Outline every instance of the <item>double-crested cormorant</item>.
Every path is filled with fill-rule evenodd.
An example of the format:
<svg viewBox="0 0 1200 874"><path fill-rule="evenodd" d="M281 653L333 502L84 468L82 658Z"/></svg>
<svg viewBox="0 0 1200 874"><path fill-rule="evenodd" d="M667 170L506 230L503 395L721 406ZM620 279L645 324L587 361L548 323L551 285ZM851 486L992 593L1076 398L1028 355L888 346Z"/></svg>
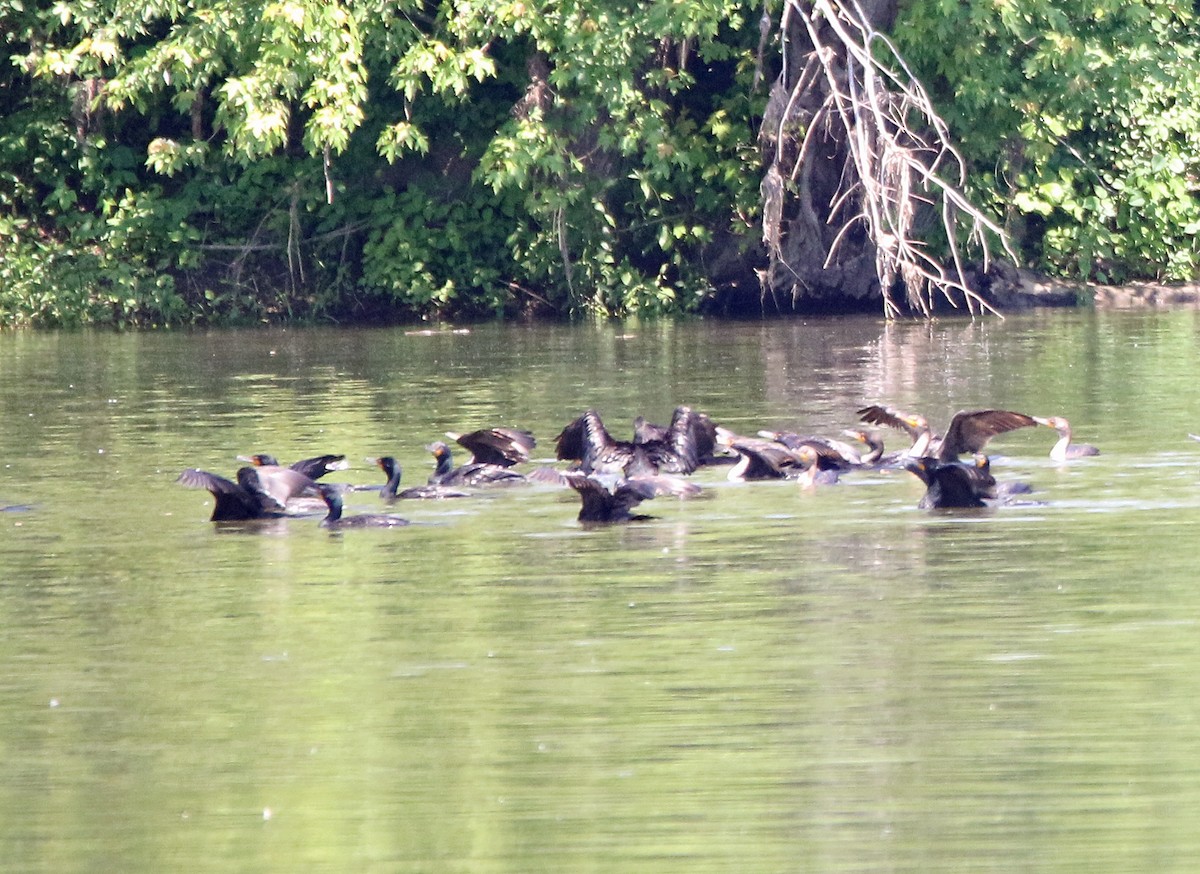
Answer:
<svg viewBox="0 0 1200 874"><path fill-rule="evenodd" d="M581 472L588 473L622 475L632 465L641 468L653 468L647 450L633 442L617 441L609 433L595 409L588 409L565 427L556 438L556 458L560 460L578 461Z"/></svg>
<svg viewBox="0 0 1200 874"><path fill-rule="evenodd" d="M1040 417L1034 417L1037 423L1054 429L1059 434L1059 439L1051 450L1049 456L1052 460L1060 462L1075 458L1095 456L1100 454L1099 449L1093 445L1072 443L1071 424L1065 417L1053 416L1044 418Z"/></svg>
<svg viewBox="0 0 1200 874"><path fill-rule="evenodd" d="M344 455L327 454L296 461L287 467L301 473L313 480L317 480L331 471L348 469L349 465ZM282 467L273 455L262 453L247 456L238 456L238 460L247 462L259 467Z"/></svg>
<svg viewBox="0 0 1200 874"><path fill-rule="evenodd" d="M804 471L805 464L797 453L781 443L763 438L742 436L721 428L718 438L722 445L737 454L737 460L727 475L729 480L738 481L796 478Z"/></svg>
<svg viewBox="0 0 1200 874"><path fill-rule="evenodd" d="M701 491L700 487L677 476L668 474L646 475L629 477L603 476L575 471L569 471L561 474L561 478L579 494L581 499L581 509L577 519L582 522L607 523L646 519L651 517L632 514L632 508L644 501L660 495L674 495L681 498L693 496Z"/></svg>
<svg viewBox="0 0 1200 874"><path fill-rule="evenodd" d="M473 454L469 463L481 463L508 467L529 461L530 454L537 444L534 436L530 431L499 427L478 430L464 434L447 432L446 436L455 441Z"/></svg>
<svg viewBox="0 0 1200 874"><path fill-rule="evenodd" d="M900 453L893 453L894 457L889 458L884 455L885 446L883 440L876 434L860 429L845 429L842 434L862 443L868 448L866 452L859 452L859 464L864 467L872 467L895 462L899 457Z"/></svg>
<svg viewBox="0 0 1200 874"><path fill-rule="evenodd" d="M402 467L393 456L385 456L372 460L388 478L387 482L380 490L381 498L390 502L399 499L437 499L463 497L468 497L469 493L441 485L414 486L403 490L399 490L402 474Z"/></svg>
<svg viewBox="0 0 1200 874"><path fill-rule="evenodd" d="M474 462L454 468L451 450L445 442L439 441L426 447L436 459L436 469L427 481L430 485L453 486L471 486L476 487L513 484L525 482L525 478L521 473L499 465Z"/></svg>
<svg viewBox="0 0 1200 874"><path fill-rule="evenodd" d="M320 524L323 528L338 529L353 527L401 527L409 524L408 520L398 516L383 514L358 514L351 516L343 516L343 501L340 486L321 483L316 486L328 509L328 513Z"/></svg>
<svg viewBox="0 0 1200 874"><path fill-rule="evenodd" d="M176 481L186 487L207 489L216 498L211 521L237 521L285 516L287 500L303 494L316 494L316 482L298 471L275 466L239 468L236 482L206 471L195 469L185 469Z"/></svg>
<svg viewBox="0 0 1200 874"><path fill-rule="evenodd" d="M804 436L793 432L761 430L757 433L760 437L780 443L795 452L806 446L815 454L817 467L823 471L833 471L850 470L863 464L861 455L857 449L845 442L821 436Z"/></svg>
<svg viewBox="0 0 1200 874"><path fill-rule="evenodd" d="M996 498L996 482L990 471L990 466L986 457L978 454L974 464L956 461L944 461L932 456L906 459L902 466L919 477L926 486L926 491L918 505L918 509L974 508L987 506L985 499Z"/></svg>
<svg viewBox="0 0 1200 874"><path fill-rule="evenodd" d="M690 474L699 466L714 463L717 443L717 426L707 414L698 412L683 404L674 410L670 425L664 426L651 424L641 415L634 420L634 444L645 449L652 464L659 470L666 473Z"/></svg>
<svg viewBox="0 0 1200 874"><path fill-rule="evenodd" d="M1035 418L1019 412L993 409L957 412L952 419L941 441L935 439L924 416L903 414L884 406L872 405L857 411L862 421L901 429L909 433L914 442L907 452L908 457L933 457L943 462L955 461L962 453L980 453L992 437L1020 428L1039 424Z"/></svg>

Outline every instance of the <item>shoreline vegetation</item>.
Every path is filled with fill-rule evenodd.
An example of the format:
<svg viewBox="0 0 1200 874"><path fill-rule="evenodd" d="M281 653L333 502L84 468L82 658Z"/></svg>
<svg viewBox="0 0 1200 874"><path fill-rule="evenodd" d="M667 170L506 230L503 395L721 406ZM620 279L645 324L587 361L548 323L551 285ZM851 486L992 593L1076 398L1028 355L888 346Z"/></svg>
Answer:
<svg viewBox="0 0 1200 874"><path fill-rule="evenodd" d="M0 314L0 327L139 327L337 322L371 324L494 319L881 313L887 318L999 313L1032 306L1164 306L1196 303L1200 250L1200 15L1191 3L1111 0L911 0L782 0L764 7L741 0L688 0L616 10L610 0L556 4L284 0L252 0L236 9L210 0L129 8L109 0L8 5L0 66Z"/></svg>

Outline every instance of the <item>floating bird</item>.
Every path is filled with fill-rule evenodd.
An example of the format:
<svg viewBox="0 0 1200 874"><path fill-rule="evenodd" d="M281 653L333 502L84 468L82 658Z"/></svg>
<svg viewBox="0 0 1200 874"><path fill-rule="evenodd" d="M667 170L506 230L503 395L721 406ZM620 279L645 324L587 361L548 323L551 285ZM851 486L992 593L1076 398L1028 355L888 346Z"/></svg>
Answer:
<svg viewBox="0 0 1200 874"><path fill-rule="evenodd" d="M943 437L937 440L924 417L917 415L908 415L880 405L871 405L856 411L862 421L872 424L883 425L903 430L911 435L913 442L905 454L909 457L933 457L943 462L955 461L962 453L980 453L992 437L1020 428L1039 424L1035 418L1019 412L991 409L959 412L954 415Z"/></svg>
<svg viewBox="0 0 1200 874"><path fill-rule="evenodd" d="M385 514L358 514L351 516L344 516L341 486L321 483L316 486L328 509L328 513L320 524L322 528L339 529L351 527L401 527L409 524L408 520L398 516Z"/></svg>
<svg viewBox="0 0 1200 874"><path fill-rule="evenodd" d="M816 464L820 470L827 471L849 470L862 465L862 457L858 450L846 442L820 436L803 436L793 432L761 430L757 434L763 438L783 444L795 452L806 446L816 455Z"/></svg>
<svg viewBox="0 0 1200 874"><path fill-rule="evenodd" d="M674 410L670 424L666 427L649 423L642 415L634 420L634 444L643 447L649 455L650 460L660 471L668 473L691 474L698 466L714 463L717 444L717 427L707 414L698 412L687 406L681 405Z"/></svg>
<svg viewBox="0 0 1200 874"><path fill-rule="evenodd" d="M717 430L720 444L737 454L737 460L727 475L728 480L737 481L780 479L800 476L805 466L798 454L781 443L763 438L742 436L721 428Z"/></svg>
<svg viewBox="0 0 1200 874"><path fill-rule="evenodd" d="M439 441L426 447L436 459L436 469L427 481L429 485L478 487L525 482L525 477L520 473L500 465L474 462L455 468L450 448L445 442Z"/></svg>
<svg viewBox="0 0 1200 874"><path fill-rule="evenodd" d="M848 429L843 431L843 435L863 443L868 448L865 453L860 451L859 458L859 466L868 467L881 466L897 462L901 453L893 453L890 457L884 454L885 446L884 441L876 434L860 429Z"/></svg>
<svg viewBox="0 0 1200 874"><path fill-rule="evenodd" d="M536 442L533 434L528 431L501 427L476 430L465 434L446 432L446 436L455 441L473 454L469 463L482 463L508 467L528 461Z"/></svg>
<svg viewBox="0 0 1200 874"><path fill-rule="evenodd" d="M1059 434L1059 439L1050 451L1049 457L1054 461L1061 462L1075 458L1095 456L1100 454L1099 449L1093 445L1072 443L1072 432L1070 423L1065 417L1053 416L1048 418L1034 417L1037 424L1052 428Z"/></svg>
<svg viewBox="0 0 1200 874"><path fill-rule="evenodd" d="M904 468L917 476L927 488L918 505L918 509L975 508L988 506L985 499L994 499L996 495L996 482L990 471L990 466L986 457L979 455L974 464L955 461L946 462L931 456L907 459L903 464Z"/></svg>
<svg viewBox="0 0 1200 874"><path fill-rule="evenodd" d="M316 484L312 479L297 471L276 466L248 467L237 470L236 482L206 471L189 468L180 473L177 482L187 487L207 489L214 497L215 501L211 521L238 521L277 517L287 515L287 501L302 494L316 494Z"/></svg>
<svg viewBox="0 0 1200 874"><path fill-rule="evenodd" d="M579 461L579 469L585 473L623 475L631 465L641 468L649 469L653 467L648 451L634 442L617 441L609 433L595 409L588 409L563 428L555 440L557 460Z"/></svg>
<svg viewBox="0 0 1200 874"><path fill-rule="evenodd" d="M562 479L581 496L581 509L577 518L580 522L603 523L623 522L648 519L652 517L632 514L632 508L644 501L660 495L674 495L680 497L687 497L700 493L700 487L677 476L664 474L628 477L602 476L573 471L561 474Z"/></svg>
<svg viewBox="0 0 1200 874"><path fill-rule="evenodd" d="M402 474L402 467L393 456L371 459L384 473L388 480L380 490L381 498L390 502L399 499L438 499L468 497L469 493L441 485L432 485L416 486L399 490Z"/></svg>
<svg viewBox="0 0 1200 874"><path fill-rule="evenodd" d="M334 470L343 470L349 467L344 455L325 454L295 462L287 467L303 474L311 479L316 480ZM261 453L248 456L238 456L238 460L250 463L258 467L282 467L275 457L268 454Z"/></svg>

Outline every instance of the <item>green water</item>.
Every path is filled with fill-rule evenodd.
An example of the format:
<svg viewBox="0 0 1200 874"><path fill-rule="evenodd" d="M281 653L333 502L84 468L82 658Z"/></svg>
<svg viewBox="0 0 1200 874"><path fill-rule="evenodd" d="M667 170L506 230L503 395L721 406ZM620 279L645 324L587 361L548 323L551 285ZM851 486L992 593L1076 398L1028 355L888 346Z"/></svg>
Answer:
<svg viewBox="0 0 1200 874"><path fill-rule="evenodd" d="M600 326L481 326L462 334L330 330L185 334L0 334L0 508L0 571L0 858L6 871L527 872L1194 871L1200 863L1200 561L1200 445L1186 435L1199 432L1200 316L1187 313L1047 313L998 321L887 325L875 319ZM1058 466L1046 457L1055 436L1046 428L1006 434L992 445L996 475L1033 483L1039 504L979 512L919 512L920 485L908 473L851 474L840 486L806 491L791 483L729 484L720 468L700 471L701 499L651 501L648 523L584 529L573 492L531 485L461 501L397 505L414 524L402 529L325 532L310 518L258 526L210 524L211 497L173 484L185 466L232 474L238 453L271 452L286 460L333 450L356 462L340 480L379 483L365 457L396 454L414 485L432 470L424 445L447 431L501 424L533 429L545 460L561 427L589 405L623 438L638 413L665 422L676 403L690 403L737 431L778 428L837 434L868 401L920 411L940 426L959 408L993 406L1071 418L1078 438L1102 446L1102 456ZM348 513L381 509L373 494L350 494Z"/></svg>

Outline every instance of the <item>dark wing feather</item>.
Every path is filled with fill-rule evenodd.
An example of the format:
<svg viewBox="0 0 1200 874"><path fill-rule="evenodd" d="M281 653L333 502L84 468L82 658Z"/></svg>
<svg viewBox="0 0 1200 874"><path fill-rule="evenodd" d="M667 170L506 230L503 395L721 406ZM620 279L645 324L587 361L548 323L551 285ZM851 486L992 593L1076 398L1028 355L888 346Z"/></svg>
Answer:
<svg viewBox="0 0 1200 874"><path fill-rule="evenodd" d="M209 490L215 501L211 521L233 521L260 518L265 515L260 500L240 485L223 477L206 471L195 469L185 469L176 480L185 487Z"/></svg>
<svg viewBox="0 0 1200 874"><path fill-rule="evenodd" d="M911 417L904 413L882 405L869 405L856 411L861 421L871 424L885 426L912 433L912 427L907 420Z"/></svg>
<svg viewBox="0 0 1200 874"><path fill-rule="evenodd" d="M1033 417L1017 412L1005 410L979 410L975 411L961 411L955 414L942 440L937 457L944 462L955 461L960 454L982 452L988 441L994 436L1024 427L1034 426L1038 423Z"/></svg>
<svg viewBox="0 0 1200 874"><path fill-rule="evenodd" d="M315 480L334 470L343 470L349 467L343 454L326 454L294 462L289 466L291 470L298 472L311 479Z"/></svg>
<svg viewBox="0 0 1200 874"><path fill-rule="evenodd" d="M478 430L460 435L448 434L471 453L475 462L509 466L528 461L530 453L536 445L536 440L531 432L515 429L498 427Z"/></svg>

